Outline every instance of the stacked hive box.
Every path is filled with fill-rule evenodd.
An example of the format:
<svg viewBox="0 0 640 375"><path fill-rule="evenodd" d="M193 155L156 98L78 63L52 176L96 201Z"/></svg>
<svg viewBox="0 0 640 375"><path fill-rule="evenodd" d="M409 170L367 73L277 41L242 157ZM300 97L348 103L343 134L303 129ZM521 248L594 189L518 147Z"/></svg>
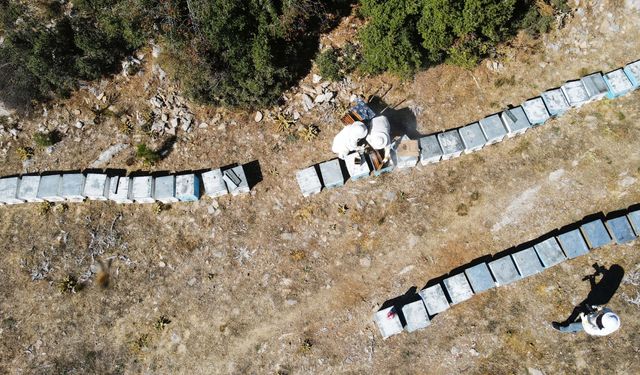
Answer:
<svg viewBox="0 0 640 375"><path fill-rule="evenodd" d="M200 185L202 180L205 195L214 198L224 195L230 192L235 195L250 192L249 185L243 166L237 166L224 171L215 169L199 174L194 173L154 177L149 175L132 177L126 176L110 176L104 173L73 173L38 175L27 175L19 177L10 177L0 178L0 204L17 204L27 202L81 202L85 200L108 200L118 203L152 203L157 201L165 203L184 202L193 202L200 198Z"/></svg>

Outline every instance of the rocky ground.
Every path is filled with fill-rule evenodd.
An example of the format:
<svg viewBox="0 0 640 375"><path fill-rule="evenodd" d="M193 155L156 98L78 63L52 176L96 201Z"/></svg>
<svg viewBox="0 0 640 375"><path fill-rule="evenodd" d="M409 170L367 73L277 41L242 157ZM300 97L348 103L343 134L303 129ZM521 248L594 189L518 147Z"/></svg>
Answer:
<svg viewBox="0 0 640 375"><path fill-rule="evenodd" d="M523 36L501 49L499 56L472 71L446 66L433 67L405 83L386 76L329 83L311 73L281 106L249 113L195 105L184 99L156 63L163 55L151 47L129 62L125 75L87 86L70 99L5 123L0 141L0 174L91 168L174 170L195 170L257 160L263 176L250 195L173 205L159 212L150 205L119 206L107 202L55 205L47 211L35 204L0 208L0 236L5 244L0 262L0 373L439 373L638 373L640 243L606 247L518 283L479 295L437 317L427 329L382 341L371 317L382 303L478 257L496 253L535 238L592 213L613 211L640 202L640 91L616 100L593 103L521 136L455 160L357 182L305 199L300 195L294 176L296 170L331 157L330 143L351 95L382 95L392 119L402 119L405 133L423 134L463 125L587 73L615 68L640 57L640 16L633 1L582 1L562 28L545 36L539 44ZM565 318L589 290L584 280L594 263L623 266L627 276L610 305L624 321L620 331L606 339L555 333L548 322ZM163 159L151 168L134 156L139 142L162 151ZM40 150L31 140L34 132L59 130L62 142ZM322 43L340 43L353 29L349 18ZM34 157L23 161L19 148L33 147ZM78 280L75 293L62 291L72 288L68 276Z"/></svg>

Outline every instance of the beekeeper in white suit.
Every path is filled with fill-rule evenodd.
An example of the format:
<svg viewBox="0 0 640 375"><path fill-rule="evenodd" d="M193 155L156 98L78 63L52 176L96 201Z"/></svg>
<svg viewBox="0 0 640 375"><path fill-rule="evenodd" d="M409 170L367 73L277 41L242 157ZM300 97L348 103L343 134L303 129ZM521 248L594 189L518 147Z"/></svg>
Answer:
<svg viewBox="0 0 640 375"><path fill-rule="evenodd" d="M379 150L388 148L391 144L390 131L390 125L388 119L382 115L371 119L371 129L369 130L365 124L358 121L344 127L334 138L332 146L332 151L337 154L339 158L344 159L346 155L352 152L361 150L365 147L357 145L363 138L374 149Z"/></svg>
<svg viewBox="0 0 640 375"><path fill-rule="evenodd" d="M332 146L332 151L337 154L339 158L344 159L348 154L361 148L363 146L358 146L359 141L367 136L368 130L365 124L361 122L355 122L344 127L334 138Z"/></svg>

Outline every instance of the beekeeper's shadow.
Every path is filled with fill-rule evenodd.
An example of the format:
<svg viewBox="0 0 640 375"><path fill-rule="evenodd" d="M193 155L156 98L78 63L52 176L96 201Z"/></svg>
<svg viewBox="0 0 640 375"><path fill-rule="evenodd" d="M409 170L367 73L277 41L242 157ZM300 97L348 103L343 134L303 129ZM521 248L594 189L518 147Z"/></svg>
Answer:
<svg viewBox="0 0 640 375"><path fill-rule="evenodd" d="M372 96L368 104L377 115L383 115L387 117L390 123L391 129L391 138L406 135L411 139L418 139L423 136L417 129L417 120L415 115L409 107L397 108L397 107L403 103L395 104L395 108L391 108L394 104L387 104L384 100L377 96Z"/></svg>

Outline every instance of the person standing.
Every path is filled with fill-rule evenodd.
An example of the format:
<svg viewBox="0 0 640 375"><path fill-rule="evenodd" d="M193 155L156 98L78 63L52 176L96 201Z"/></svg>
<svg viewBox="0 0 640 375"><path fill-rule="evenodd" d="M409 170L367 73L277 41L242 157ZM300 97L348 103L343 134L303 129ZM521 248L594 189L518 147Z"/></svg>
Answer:
<svg viewBox="0 0 640 375"><path fill-rule="evenodd" d="M587 313L583 312L580 312L578 321L567 324L563 324L556 322L552 323L553 328L561 332L572 333L583 331L588 334L594 336L606 336L616 331L620 328L621 324L619 316L610 309L602 306L589 306L589 310Z"/></svg>

